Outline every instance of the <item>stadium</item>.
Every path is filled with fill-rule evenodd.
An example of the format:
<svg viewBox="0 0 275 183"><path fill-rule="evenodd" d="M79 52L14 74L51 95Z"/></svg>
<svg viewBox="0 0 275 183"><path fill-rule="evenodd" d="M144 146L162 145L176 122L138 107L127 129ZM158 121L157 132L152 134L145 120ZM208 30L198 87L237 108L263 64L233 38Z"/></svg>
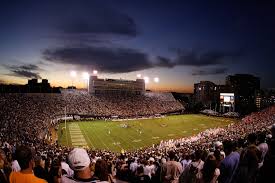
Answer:
<svg viewBox="0 0 275 183"><path fill-rule="evenodd" d="M143 79L136 81L101 79L90 76L101 82L90 82L89 90L65 89L58 93L8 93L0 95L1 117L1 145L8 152L14 147L21 145L29 146L41 157L47 161L56 161L56 157L65 163L66 154L76 147L86 149L91 157L104 159L114 167L121 163L134 163L138 158L140 163L144 162L150 158L159 161L170 156L169 152L173 151L179 160L198 151L205 152L218 152L218 145L227 140L240 143L238 147L243 146L246 138L252 134L267 135L274 121L275 105L262 111L251 114L241 119L199 114L184 114L185 109L183 104L176 100L171 93L151 92L145 91ZM115 179L125 181L131 181L125 169L117 169ZM203 113L211 114L211 110L204 110ZM111 160L117 161L112 165ZM68 175L69 170L64 168Z"/></svg>
<svg viewBox="0 0 275 183"><path fill-rule="evenodd" d="M274 183L275 157L275 53L274 49L275 37L275 1L192 1L100 0L16 1L1 1L0 8L0 178L0 183Z"/></svg>

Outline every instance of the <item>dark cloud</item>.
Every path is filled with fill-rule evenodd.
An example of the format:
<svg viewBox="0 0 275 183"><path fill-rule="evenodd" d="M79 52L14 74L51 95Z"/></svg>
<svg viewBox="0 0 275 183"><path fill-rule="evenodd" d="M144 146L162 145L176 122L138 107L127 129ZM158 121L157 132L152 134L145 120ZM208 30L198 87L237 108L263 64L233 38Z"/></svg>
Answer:
<svg viewBox="0 0 275 183"><path fill-rule="evenodd" d="M7 67L12 70L30 70L34 71L41 70L37 65L31 64L24 64L26 65L22 65L16 66L17 65L7 66Z"/></svg>
<svg viewBox="0 0 275 183"><path fill-rule="evenodd" d="M220 68L214 68L208 69L210 68L203 70L198 70L192 73L193 76L202 75L202 76L207 75L213 75L224 74L229 70L226 68L222 67Z"/></svg>
<svg viewBox="0 0 275 183"><path fill-rule="evenodd" d="M10 72L14 72L13 73L12 75L20 77L32 78L41 79L43 78L38 74L40 73L37 73L25 70L13 70Z"/></svg>
<svg viewBox="0 0 275 183"><path fill-rule="evenodd" d="M138 33L137 28L137 26L135 22L132 18L125 14L124 14L108 9L108 11L104 13L102 12L99 14L86 17L85 18L81 17L74 20L66 23L58 28L65 32L63 33L69 34L86 35L93 34L114 34L127 36L131 36L135 37Z"/></svg>
<svg viewBox="0 0 275 183"><path fill-rule="evenodd" d="M84 46L82 47L64 47L53 49L47 49L43 52L43 56L45 60L57 63L68 64L76 65L83 68L88 68L86 67L95 68L106 73L123 73L147 69L155 67L159 67L172 68L176 66L194 66L198 67L207 66L213 66L217 65L226 64L228 58L233 58L234 54L227 54L223 52L217 51L211 51L203 53L195 52L181 52L176 59L172 60L172 59L161 56L157 56L156 60L153 61L148 59L148 55L140 51L134 49L124 48L95 47L89 46ZM215 73L213 70L209 73ZM201 73L204 74L203 70ZM220 70L217 71L221 72Z"/></svg>
<svg viewBox="0 0 275 183"><path fill-rule="evenodd" d="M149 60L147 54L141 52L137 50L125 48L118 48L96 47L70 47L66 48L48 49L43 52L44 59L57 63L72 64L84 67L96 68L102 72L111 73L122 73L140 70L147 69L153 67L152 63Z"/></svg>
<svg viewBox="0 0 275 183"><path fill-rule="evenodd" d="M175 65L171 60L171 59L165 57L159 56L157 56L157 63L155 65L159 67L164 67L171 68L175 66Z"/></svg>
<svg viewBox="0 0 275 183"><path fill-rule="evenodd" d="M188 51L180 50L178 53L178 57L176 58L175 63L176 65L195 66L201 67L202 66L208 66L224 64L224 63L231 62L233 58L235 58L241 56L241 52L225 52L216 50L212 51L201 52L195 51Z"/></svg>
<svg viewBox="0 0 275 183"><path fill-rule="evenodd" d="M5 68L9 70L10 74L7 75L10 75L20 77L30 78L34 78L41 79L42 78L39 73L40 72L37 72L42 70L39 66L32 64L27 64L23 65L4 65Z"/></svg>
<svg viewBox="0 0 275 183"><path fill-rule="evenodd" d="M103 37L110 36L119 36L136 37L139 33L137 25L134 19L129 15L118 10L105 5L103 3L92 1L84 1L80 3L78 2L71 1L66 4L66 8L70 8L70 11L64 11L64 4L61 5L60 8L56 8L56 1L53 6L49 6L48 9L50 10L54 10L55 14L53 14L51 20L54 21L53 26L61 33L59 38L68 38L73 41L77 41L77 39L93 42L107 41L110 40ZM41 16L49 16L47 11L45 15Z"/></svg>
<svg viewBox="0 0 275 183"><path fill-rule="evenodd" d="M174 60L164 57L160 56L156 57L158 62L154 65L156 66L163 67L172 68L176 66L192 66L199 67L212 66L226 64L227 64L234 61L233 60L239 57L243 54L242 51L230 52L225 52L217 50L213 50L204 52L194 51L190 51L178 49L176 51L177 54L175 59Z"/></svg>

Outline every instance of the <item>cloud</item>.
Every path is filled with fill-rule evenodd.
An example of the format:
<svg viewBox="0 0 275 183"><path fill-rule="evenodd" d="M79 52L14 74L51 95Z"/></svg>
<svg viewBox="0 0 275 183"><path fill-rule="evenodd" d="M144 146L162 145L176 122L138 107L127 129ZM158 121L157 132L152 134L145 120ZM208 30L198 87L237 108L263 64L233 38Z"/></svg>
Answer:
<svg viewBox="0 0 275 183"><path fill-rule="evenodd" d="M22 65L4 65L5 68L9 70L10 74L7 75L10 75L18 77L33 78L41 79L42 78L39 73L42 69L36 65L32 64L26 64Z"/></svg>
<svg viewBox="0 0 275 183"><path fill-rule="evenodd" d="M175 63L172 62L171 59L161 56L157 56L157 63L154 65L160 67L164 67L171 68L175 66Z"/></svg>
<svg viewBox="0 0 275 183"><path fill-rule="evenodd" d="M215 66L225 64L232 62L233 62L233 60L239 57L243 54L241 51L230 52L226 52L217 50L211 50L204 52L183 50L179 49L177 49L177 54L175 59L173 61L172 59L160 56L157 57L157 62L155 66L163 67L172 68L176 66L192 66L196 67Z"/></svg>
<svg viewBox="0 0 275 183"><path fill-rule="evenodd" d="M149 60L147 54L144 53L137 50L126 48L116 48L98 47L94 47L88 46L90 47L69 47L53 49L48 49L43 52L43 56L45 60L57 63L66 64L71 64L79 66L85 68L96 68L102 72L111 73L122 73L140 70L147 69L153 67L153 64Z"/></svg>
<svg viewBox="0 0 275 183"><path fill-rule="evenodd" d="M104 13L105 12L100 12L95 16L94 14L87 17L81 17L77 18L72 21L65 23L61 26L57 27L65 33L68 34L86 35L93 34L110 34L128 36L134 37L138 34L136 22L132 18L125 14L109 9Z"/></svg>
<svg viewBox="0 0 275 183"><path fill-rule="evenodd" d="M138 50L127 48L94 47L92 46L83 46L79 47L61 47L52 49L48 49L44 50L43 55L44 59L48 61L58 63L75 65L82 68L96 68L102 72L109 73L123 73L142 70L156 67L171 68L178 66L193 66L198 67L211 66L215 66L225 64L229 59L234 57L236 55L218 51L209 51L204 53L196 52L187 52L187 51L179 53L175 59L171 59L166 57L161 56L157 56L155 60L149 60L148 55ZM203 71L194 74L208 74ZM220 72L222 70L217 70ZM213 73L215 71L210 71Z"/></svg>
<svg viewBox="0 0 275 183"><path fill-rule="evenodd" d="M116 36L136 37L139 33L138 27L134 19L129 15L123 12L119 9L115 9L100 2L90 1L84 1L80 3L78 2L71 1L65 4L62 2L60 7L56 7L56 2L51 6L48 7L49 11L55 11L50 14L49 20L54 21L54 23L48 23L53 25L59 34L60 39L69 39L72 41L77 41L79 39L86 41L93 42L109 41L104 37L109 36L117 37ZM49 16L48 12L43 11L41 16L45 17ZM65 10L70 9L70 12Z"/></svg>
<svg viewBox="0 0 275 183"><path fill-rule="evenodd" d="M31 78L42 79L42 77L38 74L40 73L37 73L25 70L12 70L14 76L22 77Z"/></svg>
<svg viewBox="0 0 275 183"><path fill-rule="evenodd" d="M33 70L38 71L36 70L41 70L37 65L31 64L24 64L26 65L22 65L16 66L17 65L7 66L7 67L12 70Z"/></svg>
<svg viewBox="0 0 275 183"><path fill-rule="evenodd" d="M193 76L195 76L202 75L200 76L208 75L212 75L225 74L228 70L227 68L221 67L220 68L216 68L208 69L210 68L203 70L198 70L192 73Z"/></svg>
<svg viewBox="0 0 275 183"><path fill-rule="evenodd" d="M223 64L227 62L232 60L232 59L240 56L242 54L239 52L227 52L216 50L208 51L204 52L192 51L188 51L180 50L175 61L176 66L177 65L194 66L200 67L205 66L210 66Z"/></svg>

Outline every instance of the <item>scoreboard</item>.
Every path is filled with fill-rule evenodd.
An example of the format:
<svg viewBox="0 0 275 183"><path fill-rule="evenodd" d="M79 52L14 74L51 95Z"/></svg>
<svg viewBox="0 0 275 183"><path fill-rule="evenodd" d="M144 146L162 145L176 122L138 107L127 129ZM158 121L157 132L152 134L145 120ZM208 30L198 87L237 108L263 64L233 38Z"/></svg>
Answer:
<svg viewBox="0 0 275 183"><path fill-rule="evenodd" d="M225 107L229 107L229 111L234 111L235 105L235 98L234 93L220 93L220 105L223 109L223 112L225 112Z"/></svg>

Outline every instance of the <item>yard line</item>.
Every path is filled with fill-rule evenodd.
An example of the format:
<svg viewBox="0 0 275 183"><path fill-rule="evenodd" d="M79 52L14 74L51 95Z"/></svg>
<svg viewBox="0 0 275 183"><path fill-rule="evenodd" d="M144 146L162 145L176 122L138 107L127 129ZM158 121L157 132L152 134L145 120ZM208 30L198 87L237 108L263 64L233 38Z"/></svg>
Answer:
<svg viewBox="0 0 275 183"><path fill-rule="evenodd" d="M109 150L109 147L103 142L101 138L99 138L97 134L96 130L95 128L95 133L94 133L97 139L99 139L99 141L101 141L104 146ZM95 126L93 123L92 126ZM91 129L93 129L92 127Z"/></svg>
<svg viewBox="0 0 275 183"><path fill-rule="evenodd" d="M83 130L84 135L89 142L90 146L91 145L94 149L95 147L91 141L89 137L86 133L86 130Z"/></svg>

